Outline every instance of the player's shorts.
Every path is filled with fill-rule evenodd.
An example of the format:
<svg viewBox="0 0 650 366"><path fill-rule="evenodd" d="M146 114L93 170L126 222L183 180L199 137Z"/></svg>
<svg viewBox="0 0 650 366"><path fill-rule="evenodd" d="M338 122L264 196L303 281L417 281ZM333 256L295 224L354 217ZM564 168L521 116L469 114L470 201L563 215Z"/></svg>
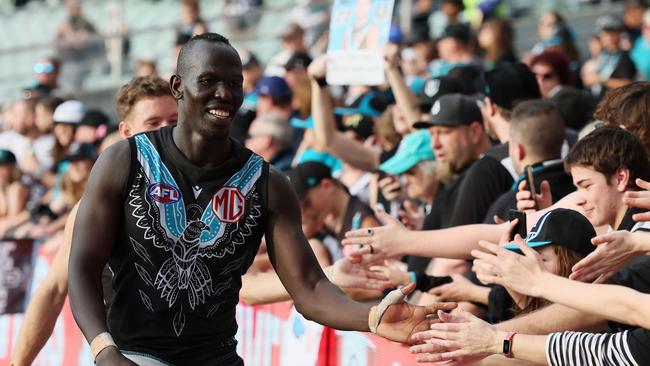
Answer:
<svg viewBox="0 0 650 366"><path fill-rule="evenodd" d="M180 366L178 365L173 365L158 359L153 356L139 353L134 353L126 351L122 351L123 355L140 366ZM221 356L206 365L223 366L245 366L243 361L237 354L235 348L230 352Z"/></svg>

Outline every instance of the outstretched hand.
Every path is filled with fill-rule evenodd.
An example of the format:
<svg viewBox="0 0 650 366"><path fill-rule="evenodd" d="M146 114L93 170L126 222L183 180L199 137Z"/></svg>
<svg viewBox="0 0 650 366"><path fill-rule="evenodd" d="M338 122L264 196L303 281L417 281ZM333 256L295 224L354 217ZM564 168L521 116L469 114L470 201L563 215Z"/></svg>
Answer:
<svg viewBox="0 0 650 366"><path fill-rule="evenodd" d="M371 228L366 228L347 232L342 242L343 245L362 245L362 247L348 255L350 259L353 263L377 263L382 261L383 259L397 257L404 255L401 251L404 235L408 230L404 225L383 210L377 209L376 212L377 217L384 223L384 226Z"/></svg>
<svg viewBox="0 0 650 366"><path fill-rule="evenodd" d="M349 288L355 288L371 290L382 290L395 287L395 285L385 273L377 269L373 270L360 265L354 264L347 258L342 258L334 263L332 266L326 269L326 273L329 280L338 287Z"/></svg>
<svg viewBox="0 0 650 366"><path fill-rule="evenodd" d="M479 245L487 251L472 250L471 254L475 257L474 264L478 278L482 283L489 284L497 284L508 288L522 294L536 297L540 297L539 290L541 284L543 275L545 271L543 267L541 258L537 252L521 241L516 242L520 249L524 255L520 255L499 246L495 244L480 240Z"/></svg>
<svg viewBox="0 0 650 366"><path fill-rule="evenodd" d="M597 283L601 283L619 270L623 265L636 256L642 254L638 249L635 240L635 234L625 230L611 232L603 235L597 236L592 239L592 243L598 247L595 250L573 266L569 279L583 281L594 281Z"/></svg>
<svg viewBox="0 0 650 366"><path fill-rule="evenodd" d="M457 307L457 303L438 303L427 306L417 306L406 303L403 297L411 293L415 288L415 283L412 283L395 291L401 291L401 297L391 305L387 309L383 315L377 329L377 334L387 339L398 342L405 343L412 343L414 334L429 329L430 325L439 322L439 320L436 315L439 311L450 311ZM370 317L372 322L373 313L376 311L377 306L373 306Z"/></svg>
<svg viewBox="0 0 650 366"><path fill-rule="evenodd" d="M625 193L623 199L623 203L629 206L643 209L650 210L650 182L645 181L639 178L637 178L635 182L638 187L642 189L641 191L629 191ZM638 213L633 215L633 219L638 222L646 221L650 221L650 211L648 212Z"/></svg>
<svg viewBox="0 0 650 366"><path fill-rule="evenodd" d="M502 332L486 322L463 310L460 310L452 314L447 314L443 312L438 312L441 322L431 325L429 330L417 333L413 337L414 341L420 343L426 343L413 346L410 349L412 353L418 354L417 362L435 362L452 361L456 364L463 364L471 360L475 362L490 355L500 353L503 336Z"/></svg>

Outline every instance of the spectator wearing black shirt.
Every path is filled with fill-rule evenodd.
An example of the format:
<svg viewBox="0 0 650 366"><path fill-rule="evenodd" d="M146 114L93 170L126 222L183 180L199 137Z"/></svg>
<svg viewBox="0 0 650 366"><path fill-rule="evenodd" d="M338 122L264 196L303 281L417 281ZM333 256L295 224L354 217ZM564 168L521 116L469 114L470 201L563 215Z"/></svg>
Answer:
<svg viewBox="0 0 650 366"><path fill-rule="evenodd" d="M580 198L579 205L593 226L597 227L605 225L617 228L619 232L604 235L593 240L600 245L584 261L598 259L594 264L606 265L605 272L616 270L617 266L612 264L615 237L629 236L629 231L648 231L649 222L633 222L633 214L640 211L626 205L624 198L637 189L634 182L637 178L646 179L650 176L650 161L641 141L634 134L617 126L605 126L597 129L577 143L565 160L570 170ZM544 358L552 365L585 364L599 364L608 365L631 364L645 365L650 359L648 330L637 328L630 331L617 334L557 333L550 335L548 340L542 336L518 335L519 348L511 352L516 358L537 362ZM541 295L553 301L593 314L599 319L608 318L638 326L640 317L627 314L631 307L622 306L618 312L610 312L612 306L601 306L594 308L593 303L605 303L602 296L600 301L582 301L586 296L547 296L548 291L542 290ZM650 293L650 283L647 279L650 266L650 261L646 254L619 272L608 282L630 286L639 292ZM512 282L502 282L497 279L508 274L500 268L513 269L512 265L501 262L490 262L492 266L482 276L483 280L511 286ZM559 294L575 294L579 286L586 291L585 285L575 285L567 288L567 281L547 276L543 282L550 287L563 286L564 291L555 291ZM472 336L466 339L476 348L475 340L480 338L478 329L487 325L472 327ZM463 319L442 319L446 322L466 323L476 321L469 315ZM616 255L619 264L632 256L619 254L622 250L620 239ZM488 244L485 248L503 258L502 249ZM500 325L499 330L517 329L520 322ZM534 288L544 289L532 283L516 289L522 293ZM621 326L617 323L610 323L614 330L621 331ZM589 325L603 325L594 319L589 318ZM528 273L534 273L531 262L526 265ZM602 287L601 292L615 290L610 287ZM477 267L485 269L484 263L477 263ZM432 358L427 361L440 361L442 358ZM462 339L463 334L456 333L457 339ZM485 255L476 254L483 260L487 259ZM542 312L533 316L538 320ZM632 295L629 291L620 294ZM554 305L553 310L562 309ZM591 291L592 296L599 291Z"/></svg>
<svg viewBox="0 0 650 366"><path fill-rule="evenodd" d="M561 53L555 50L547 50L532 59L530 66L537 79L542 97L549 99L556 103L565 122L566 126L578 131L591 120L593 112L595 106L590 95L586 92L575 87L574 79L569 66L569 60Z"/></svg>
<svg viewBox="0 0 650 366"><path fill-rule="evenodd" d="M527 66L520 64L512 64L504 63L499 65L493 70L484 74L487 96L484 100L482 111L486 131L492 139L496 139L502 143L493 147L467 171L467 178L459 189L459 197L449 223L450 227L483 222L489 207L497 198L511 188L515 178L518 176L508 155L509 128L509 122L511 111L517 104L530 99L539 98L539 90L534 76Z"/></svg>
<svg viewBox="0 0 650 366"><path fill-rule="evenodd" d="M459 193L462 185L466 182L467 172L472 169L480 155L487 151L489 144L483 129L482 118L476 99L459 94L449 94L440 97L433 105L430 113L431 119L427 121L421 121L414 124L414 128L428 128L432 137L432 146L436 155L438 179L444 183L435 196L432 208L423 225L423 230L439 229L452 226L450 220L458 208ZM459 262L450 260L437 260L436 267L433 274L446 274L452 270L458 270ZM416 263L411 263L411 271L423 270L429 259Z"/></svg>
<svg viewBox="0 0 650 366"><path fill-rule="evenodd" d="M510 129L509 154L515 170L520 175L511 189L500 196L490 207L484 221L486 223L494 223L493 216L497 216L507 221L509 209L516 209L516 194L518 186L525 178L525 166L532 166L536 192L540 192L540 186L543 181L550 186L554 202L575 190L570 177L565 171L561 155L561 151L564 138L564 123L556 106L551 101L535 100L520 103L513 111L510 122Z"/></svg>

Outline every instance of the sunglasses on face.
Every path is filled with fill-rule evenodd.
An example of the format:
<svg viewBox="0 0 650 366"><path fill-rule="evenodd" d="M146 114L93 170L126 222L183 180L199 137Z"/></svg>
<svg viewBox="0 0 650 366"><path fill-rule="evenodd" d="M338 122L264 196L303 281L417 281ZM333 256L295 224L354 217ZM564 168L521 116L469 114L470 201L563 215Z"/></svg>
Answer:
<svg viewBox="0 0 650 366"><path fill-rule="evenodd" d="M553 73L536 73L535 75L543 80L549 80L555 78L556 75Z"/></svg>
<svg viewBox="0 0 650 366"><path fill-rule="evenodd" d="M50 63L38 63L34 65L34 72L39 74L42 73L46 73L48 74L54 72L54 67L55 66Z"/></svg>

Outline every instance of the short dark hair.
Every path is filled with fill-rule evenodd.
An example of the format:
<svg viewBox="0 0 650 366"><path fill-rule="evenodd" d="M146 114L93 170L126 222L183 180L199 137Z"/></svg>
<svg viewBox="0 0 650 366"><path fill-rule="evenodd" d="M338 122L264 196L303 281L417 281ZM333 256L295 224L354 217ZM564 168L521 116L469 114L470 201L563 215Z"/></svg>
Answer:
<svg viewBox="0 0 650 366"><path fill-rule="evenodd" d="M121 120L125 120L129 115L134 105L139 101L147 98L158 97L167 95L172 97L170 86L168 82L156 76L146 76L142 77L137 77L133 79L127 84L123 85L118 91L116 97L116 110Z"/></svg>
<svg viewBox="0 0 650 366"><path fill-rule="evenodd" d="M590 167L602 174L608 179L614 175L618 169L624 168L629 170L630 176L627 188L636 189L635 179L640 178L646 180L650 179L650 163L647 150L639 138L631 132L617 126L605 125L596 129L575 144L565 159L565 164L569 169L574 166L581 166Z"/></svg>
<svg viewBox="0 0 650 366"><path fill-rule="evenodd" d="M237 54L237 52L226 37L216 33L210 33L208 32L193 36L183 45L179 53L177 63L177 68L176 73L182 76L186 72L189 65L187 64L190 62L191 58L188 59L188 56L191 52L191 50L196 43L200 41L204 41L216 44L220 44L232 48Z"/></svg>
<svg viewBox="0 0 650 366"><path fill-rule="evenodd" d="M510 137L523 143L530 152L543 160L548 160L561 157L561 150L565 137L565 124L557 106L553 102L545 100L536 99L522 102L516 106L512 112L510 122Z"/></svg>

